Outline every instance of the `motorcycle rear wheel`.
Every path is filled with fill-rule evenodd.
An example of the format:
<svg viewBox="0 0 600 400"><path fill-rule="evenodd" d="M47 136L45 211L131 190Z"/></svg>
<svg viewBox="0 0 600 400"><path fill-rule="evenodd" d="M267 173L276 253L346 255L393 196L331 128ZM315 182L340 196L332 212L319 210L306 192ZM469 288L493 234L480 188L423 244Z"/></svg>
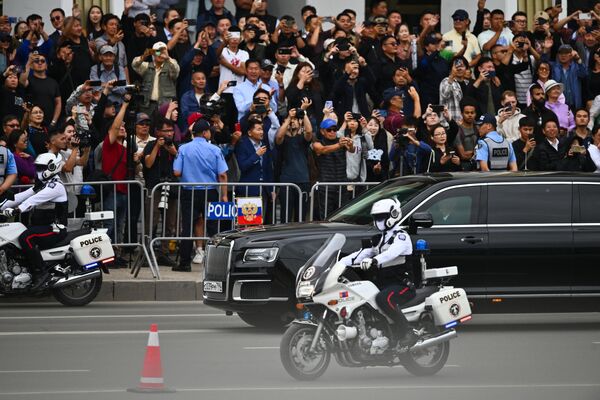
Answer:
<svg viewBox="0 0 600 400"><path fill-rule="evenodd" d="M95 278L75 284L52 290L53 296L62 304L66 306L85 306L95 299L101 289L102 283L102 275Z"/></svg>
<svg viewBox="0 0 600 400"><path fill-rule="evenodd" d="M292 324L283 335L280 346L280 357L285 370L294 378L301 381L305 381L314 380L320 377L326 370L330 361L330 354L322 334L316 349L314 353L310 353L310 347L316 332L316 327L311 325Z"/></svg>
<svg viewBox="0 0 600 400"><path fill-rule="evenodd" d="M402 355L402 363L406 370L416 376L430 376L435 374L442 369L447 361L449 354L449 341L421 350L415 351L410 351ZM439 333L440 329L432 324L428 324L424 327L426 328L425 337Z"/></svg>

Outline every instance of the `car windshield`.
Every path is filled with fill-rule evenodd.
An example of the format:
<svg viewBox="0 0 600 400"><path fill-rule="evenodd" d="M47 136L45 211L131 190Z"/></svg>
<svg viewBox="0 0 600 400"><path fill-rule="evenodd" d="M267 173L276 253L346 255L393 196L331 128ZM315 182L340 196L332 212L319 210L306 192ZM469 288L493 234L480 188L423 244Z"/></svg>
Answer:
<svg viewBox="0 0 600 400"><path fill-rule="evenodd" d="M332 222L339 222L362 225L368 224L372 222L370 211L373 203L379 200L387 198L395 197L400 201L402 206L415 196L433 184L435 182L419 180L411 178L391 181L379 185L353 200L345 206L334 213L328 220Z"/></svg>

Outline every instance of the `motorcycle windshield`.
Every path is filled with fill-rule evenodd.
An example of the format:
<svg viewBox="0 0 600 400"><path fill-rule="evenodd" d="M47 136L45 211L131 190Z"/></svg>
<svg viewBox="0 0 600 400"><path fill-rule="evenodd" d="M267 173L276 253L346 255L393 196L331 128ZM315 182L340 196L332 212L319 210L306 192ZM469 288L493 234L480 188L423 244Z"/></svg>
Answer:
<svg viewBox="0 0 600 400"><path fill-rule="evenodd" d="M319 280L324 281L326 278L330 266L336 261L338 253L345 243L346 239L344 235L339 233L335 233L328 239L306 263L300 270L297 276L297 280L296 284L297 288L301 286L310 286L314 288Z"/></svg>

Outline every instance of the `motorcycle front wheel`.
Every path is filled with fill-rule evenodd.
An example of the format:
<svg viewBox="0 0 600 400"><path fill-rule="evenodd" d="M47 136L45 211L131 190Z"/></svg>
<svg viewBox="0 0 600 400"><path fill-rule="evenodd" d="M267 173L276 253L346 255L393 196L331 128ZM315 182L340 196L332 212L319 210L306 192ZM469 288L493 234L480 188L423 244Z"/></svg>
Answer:
<svg viewBox="0 0 600 400"><path fill-rule="evenodd" d="M285 369L293 378L303 381L314 380L320 377L326 370L330 361L330 354L327 349L327 345L322 334L314 352L310 352L310 348L316 331L316 326L297 324L292 324L283 335L280 346L280 355L282 363Z"/></svg>
<svg viewBox="0 0 600 400"><path fill-rule="evenodd" d="M92 279L56 289L53 289L52 294L60 303L66 306L83 306L88 304L95 299L99 292L102 285L102 275Z"/></svg>
<svg viewBox="0 0 600 400"><path fill-rule="evenodd" d="M449 340L436 345L420 350L409 351L401 357L403 366L412 374L416 376L430 376L435 374L440 370L441 370L447 361L449 354ZM423 326L426 330L423 336L425 338L432 336L440 332L439 328L432 324L428 324Z"/></svg>

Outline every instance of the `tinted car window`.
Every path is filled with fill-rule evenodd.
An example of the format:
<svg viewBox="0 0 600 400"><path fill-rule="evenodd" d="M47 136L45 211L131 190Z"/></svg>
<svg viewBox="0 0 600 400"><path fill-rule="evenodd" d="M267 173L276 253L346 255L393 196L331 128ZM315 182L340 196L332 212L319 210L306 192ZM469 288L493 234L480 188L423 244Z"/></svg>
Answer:
<svg viewBox="0 0 600 400"><path fill-rule="evenodd" d="M549 223L571 223L572 188L570 184L521 184L517 185L488 185L488 224L526 224Z"/></svg>
<svg viewBox="0 0 600 400"><path fill-rule="evenodd" d="M415 180L404 179L397 181L392 181L379 185L358 197L336 212L329 220L333 222L340 222L365 225L373 222L370 213L373 203L379 200L395 197L400 201L402 206L415 196L432 185L432 183Z"/></svg>
<svg viewBox="0 0 600 400"><path fill-rule="evenodd" d="M585 223L600 223L600 207L598 207L598 199L600 199L600 185L578 185L580 196L580 222Z"/></svg>
<svg viewBox="0 0 600 400"><path fill-rule="evenodd" d="M479 215L480 195L480 186L473 187L465 187L447 190L436 195L418 208L417 212L427 212L431 213L435 225L463 225L476 224Z"/></svg>

